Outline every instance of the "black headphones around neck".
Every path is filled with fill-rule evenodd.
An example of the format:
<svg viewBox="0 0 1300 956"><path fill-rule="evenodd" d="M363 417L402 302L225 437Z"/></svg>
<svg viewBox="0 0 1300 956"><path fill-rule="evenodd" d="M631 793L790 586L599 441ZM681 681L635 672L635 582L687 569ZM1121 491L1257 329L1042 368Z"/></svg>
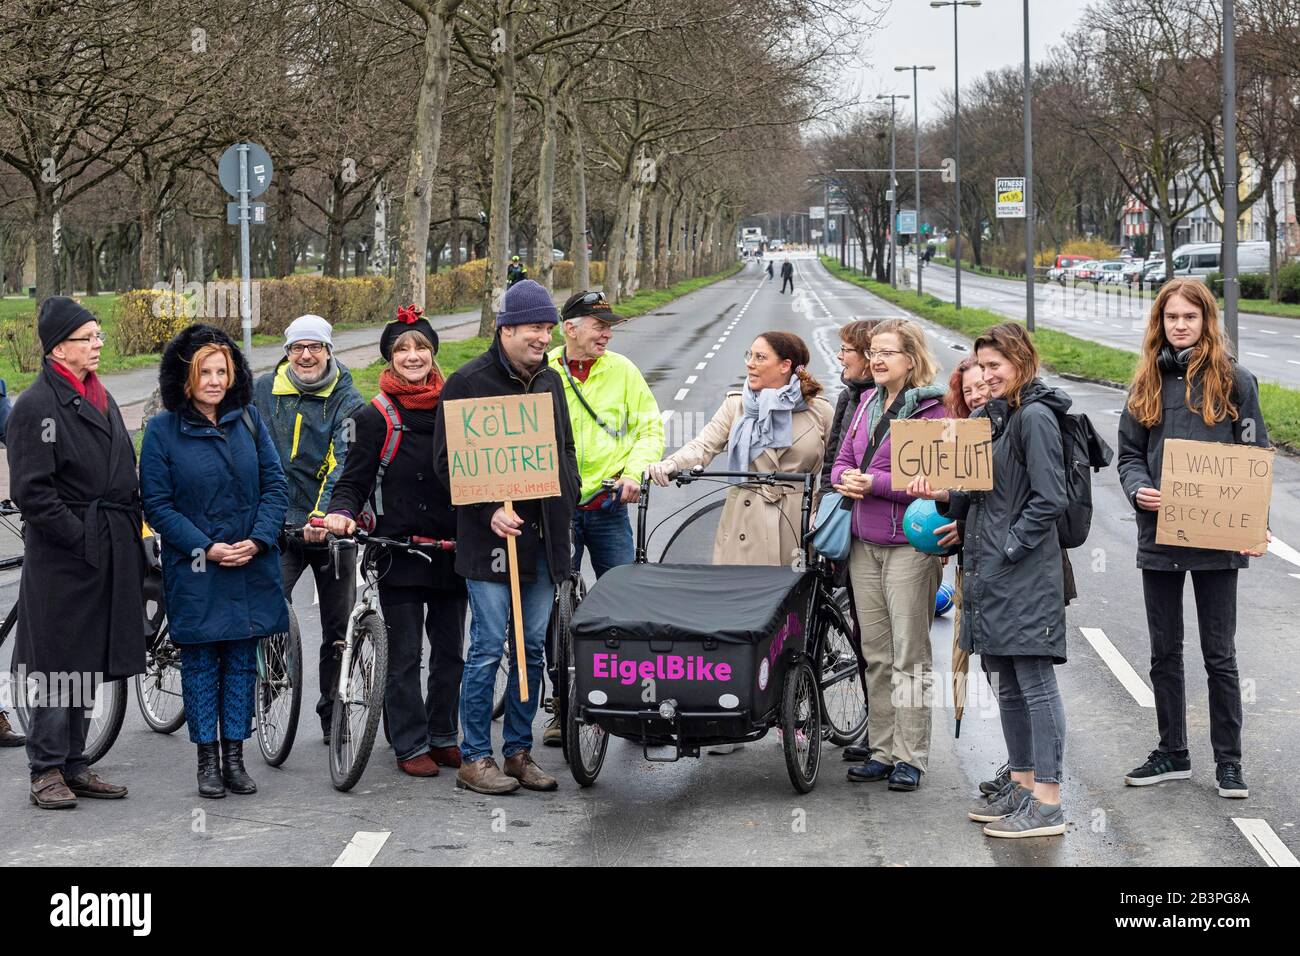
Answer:
<svg viewBox="0 0 1300 956"><path fill-rule="evenodd" d="M1158 366L1162 371L1174 372L1186 369L1195 347L1183 349L1176 352L1170 344L1166 343L1158 354Z"/></svg>

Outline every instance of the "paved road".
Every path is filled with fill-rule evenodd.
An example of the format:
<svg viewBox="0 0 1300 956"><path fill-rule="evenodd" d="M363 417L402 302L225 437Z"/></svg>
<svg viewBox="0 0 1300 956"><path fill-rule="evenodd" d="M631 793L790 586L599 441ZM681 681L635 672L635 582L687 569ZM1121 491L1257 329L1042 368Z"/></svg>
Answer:
<svg viewBox="0 0 1300 956"><path fill-rule="evenodd" d="M1152 300L1137 295L1130 290L1103 292L1084 284L1069 289L1056 283L1040 282L1035 285L1035 314L1037 323L1092 341L1134 352L1139 351ZM1300 320L1247 313L1239 314L1239 358L1261 380L1300 389ZM981 308L1016 319L1026 318L1024 281L991 277L962 271L962 305ZM955 300L955 269L933 263L925 268L922 284L925 292L950 302ZM916 287L915 257L908 255L906 262L910 287ZM900 256L900 278L904 265Z"/></svg>
<svg viewBox="0 0 1300 956"><path fill-rule="evenodd" d="M1017 865L1263 865L1260 853L1233 819L1285 848L1275 853L1300 853L1300 799L1295 742L1300 705L1300 638L1291 622L1300 590L1300 554L1266 556L1241 578L1239 642L1242 674L1247 687L1245 752L1251 799L1232 803L1215 796L1199 650L1187 647L1194 780L1141 790L1123 788L1121 777L1155 745L1154 711L1139 702L1145 676L1125 684L1079 628L1102 631L1106 653L1144 675L1147 641L1134 555L1134 522L1111 471L1097 478L1098 509L1091 540L1074 558L1081 597L1070 609L1070 662L1059 669L1069 725L1063 800L1072 829L1062 840L991 841L964 817L976 785L1000 763L1002 745L996 710L982 681L974 681L961 737L954 740L948 703L950 623L940 618L933 630L936 682L945 699L934 720L931 768L920 791L907 795L845 782L837 752L828 749L816 791L801 797L790 788L776 735L731 754L669 764L648 764L631 744L613 740L597 785L581 791L566 773L558 751L539 748L536 757L562 781L559 792L490 799L455 790L449 773L428 781L403 777L382 745L357 790L341 795L330 789L324 747L308 732L282 770L250 764L262 791L255 797L202 802L194 792L193 749L182 734L164 738L147 731L132 704L122 737L99 769L133 788L129 800L78 808L73 814L41 813L27 806L22 752L0 750L0 863L329 864L360 833L389 832L372 865L535 863L661 864L827 863ZM811 259L797 261L796 296L783 295L754 268L630 322L616 333L614 345L644 368L668 421L670 444L679 444L710 415L743 373L743 354L755 335L771 327L798 331L814 348L813 374L833 384L835 329L850 317L898 315L898 309L832 277ZM1279 460L1273 515L1279 541L1300 544L1300 463ZM1113 444L1121 394L1105 388L1062 383ZM708 561L711 530L694 526L673 547L672 560ZM653 493L652 524L704 492L671 488ZM950 346L966 344L947 330L930 328L932 348L948 369L963 354ZM306 581L297 592L309 659L319 634ZM14 600L11 576L0 579L0 607ZM677 522L674 518L652 539L652 558Z"/></svg>

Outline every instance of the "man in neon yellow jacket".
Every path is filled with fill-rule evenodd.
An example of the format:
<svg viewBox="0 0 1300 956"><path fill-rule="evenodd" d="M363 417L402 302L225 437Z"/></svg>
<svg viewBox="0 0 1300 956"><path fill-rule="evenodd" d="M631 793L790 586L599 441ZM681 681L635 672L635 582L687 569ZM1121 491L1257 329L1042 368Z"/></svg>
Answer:
<svg viewBox="0 0 1300 956"><path fill-rule="evenodd" d="M565 344L549 352L549 362L563 380L575 444L581 483L581 497L573 518L574 570L580 570L584 552L588 550L597 579L612 567L634 562L634 542L626 504L639 500L641 477L649 465L659 460L664 450L664 430L659 408L643 376L631 359L607 349L614 325L622 322L600 292L578 292L569 298L560 312ZM553 718L547 727L543 742L553 746L560 743L558 725Z"/></svg>

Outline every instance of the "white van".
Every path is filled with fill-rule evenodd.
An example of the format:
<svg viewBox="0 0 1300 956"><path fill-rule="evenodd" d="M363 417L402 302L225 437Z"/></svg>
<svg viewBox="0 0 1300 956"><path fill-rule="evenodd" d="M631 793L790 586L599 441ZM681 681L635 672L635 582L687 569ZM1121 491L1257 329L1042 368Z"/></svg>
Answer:
<svg viewBox="0 0 1300 956"><path fill-rule="evenodd" d="M1174 274L1180 276L1196 276L1204 278L1212 273L1221 272L1221 247L1219 243L1200 243L1180 246L1174 251L1173 260ZM1238 274L1268 273L1269 245L1267 241L1244 241L1237 244Z"/></svg>

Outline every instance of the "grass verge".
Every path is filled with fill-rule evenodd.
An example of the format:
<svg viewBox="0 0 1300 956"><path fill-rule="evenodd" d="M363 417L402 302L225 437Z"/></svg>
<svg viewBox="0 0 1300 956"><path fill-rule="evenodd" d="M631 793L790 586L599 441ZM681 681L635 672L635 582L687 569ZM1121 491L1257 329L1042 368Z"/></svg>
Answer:
<svg viewBox="0 0 1300 956"><path fill-rule="evenodd" d="M1138 355L1127 351L1095 343L1052 329L1039 328L1031 334L1043 362L1057 372L1127 386L1134 376ZM914 292L894 289L841 266L836 258L823 256L820 260L831 274L866 290L925 319L973 338L991 326L1011 320L1005 316L985 310L968 307L958 310L951 304L929 295L918 297ZM1300 453L1300 391L1269 383L1260 383L1261 403L1270 436L1275 444L1283 445L1293 453Z"/></svg>

